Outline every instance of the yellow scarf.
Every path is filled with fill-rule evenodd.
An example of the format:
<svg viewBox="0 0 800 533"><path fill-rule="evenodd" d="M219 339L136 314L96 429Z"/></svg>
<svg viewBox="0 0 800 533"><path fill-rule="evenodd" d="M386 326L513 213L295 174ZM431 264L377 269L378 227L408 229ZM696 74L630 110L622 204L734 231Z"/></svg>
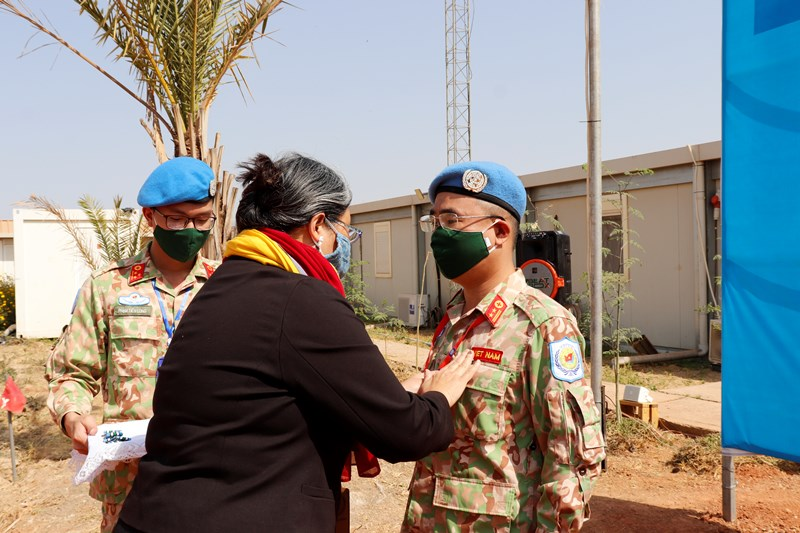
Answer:
<svg viewBox="0 0 800 533"><path fill-rule="evenodd" d="M227 243L224 254L224 258L234 255L253 260L263 264L275 266L289 272L299 273L297 266L284 249L264 233L254 229L249 229L241 232Z"/></svg>

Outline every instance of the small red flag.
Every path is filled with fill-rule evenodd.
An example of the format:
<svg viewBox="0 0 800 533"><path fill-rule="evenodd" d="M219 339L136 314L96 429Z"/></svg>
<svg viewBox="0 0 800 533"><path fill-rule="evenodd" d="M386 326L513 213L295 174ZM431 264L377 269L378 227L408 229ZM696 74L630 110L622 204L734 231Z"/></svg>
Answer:
<svg viewBox="0 0 800 533"><path fill-rule="evenodd" d="M15 414L20 414L24 409L26 402L26 398L13 380L11 376L8 376L6 381L5 388L0 398L0 408L7 410Z"/></svg>

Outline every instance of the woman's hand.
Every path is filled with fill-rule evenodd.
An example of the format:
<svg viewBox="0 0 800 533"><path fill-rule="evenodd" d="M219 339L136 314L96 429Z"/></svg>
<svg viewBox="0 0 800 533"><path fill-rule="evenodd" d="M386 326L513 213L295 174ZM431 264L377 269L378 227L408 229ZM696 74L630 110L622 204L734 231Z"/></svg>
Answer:
<svg viewBox="0 0 800 533"><path fill-rule="evenodd" d="M423 382L424 376L424 372L420 372L400 383L406 391L414 393L418 393Z"/></svg>
<svg viewBox="0 0 800 533"><path fill-rule="evenodd" d="M419 389L420 394L432 391L437 391L445 395L451 408L460 397L467 385L479 368L479 363L473 360L472 350L464 350L461 354L456 356L449 364L440 370L436 371L425 370L423 379Z"/></svg>

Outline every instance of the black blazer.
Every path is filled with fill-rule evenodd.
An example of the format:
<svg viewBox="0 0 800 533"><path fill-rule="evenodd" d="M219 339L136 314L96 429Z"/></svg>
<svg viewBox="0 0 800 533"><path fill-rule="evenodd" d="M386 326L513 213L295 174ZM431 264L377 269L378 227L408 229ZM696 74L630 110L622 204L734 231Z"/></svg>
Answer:
<svg viewBox="0 0 800 533"><path fill-rule="evenodd" d="M146 456L141 460L139 473L120 517L126 525L145 532L203 531L212 532L294 531L303 532L334 531L341 472L346 455L357 440L376 455L390 462L412 461L447 447L453 437L451 412L442 393L414 394L404 391L347 301L325 282L240 258L231 258L221 265L186 310L160 370L154 397L154 416L149 425Z"/></svg>

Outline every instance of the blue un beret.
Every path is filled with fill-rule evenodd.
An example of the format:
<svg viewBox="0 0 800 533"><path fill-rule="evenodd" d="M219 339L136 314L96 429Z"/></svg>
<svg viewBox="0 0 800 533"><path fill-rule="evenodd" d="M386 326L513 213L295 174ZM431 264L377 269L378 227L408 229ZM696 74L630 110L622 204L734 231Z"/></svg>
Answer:
<svg viewBox="0 0 800 533"><path fill-rule="evenodd" d="M141 207L156 207L190 201L202 201L214 196L215 177L212 169L204 162L191 157L178 157L161 164L152 172L140 189L137 200Z"/></svg>
<svg viewBox="0 0 800 533"><path fill-rule="evenodd" d="M483 161L471 161L458 163L447 167L434 179L429 188L429 199L433 203L438 192L451 192L484 200L502 207L520 221L526 209L527 201L525 188L519 178L511 170L504 166L496 163Z"/></svg>

